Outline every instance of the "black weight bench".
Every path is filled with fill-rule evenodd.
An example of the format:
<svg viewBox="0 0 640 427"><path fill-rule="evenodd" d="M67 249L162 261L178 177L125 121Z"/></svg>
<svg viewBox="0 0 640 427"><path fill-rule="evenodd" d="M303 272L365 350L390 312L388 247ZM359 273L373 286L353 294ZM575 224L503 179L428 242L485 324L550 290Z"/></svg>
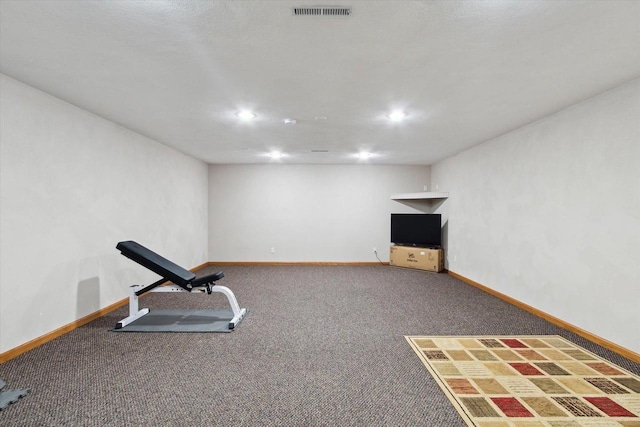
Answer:
<svg viewBox="0 0 640 427"><path fill-rule="evenodd" d="M227 297L233 313L233 317L229 323L229 329L233 329L246 316L246 309L240 308L232 291L227 287L216 285L215 282L225 277L222 271L198 278L191 272L172 262L134 241L124 241L118 243L116 247L126 257L154 272L163 278L147 286L137 285L132 285L129 300L129 316L116 324L115 329L120 329L150 312L148 308L138 310L138 297L148 292L190 292L197 291L209 294L214 292L223 294ZM170 281L171 285L159 286Z"/></svg>

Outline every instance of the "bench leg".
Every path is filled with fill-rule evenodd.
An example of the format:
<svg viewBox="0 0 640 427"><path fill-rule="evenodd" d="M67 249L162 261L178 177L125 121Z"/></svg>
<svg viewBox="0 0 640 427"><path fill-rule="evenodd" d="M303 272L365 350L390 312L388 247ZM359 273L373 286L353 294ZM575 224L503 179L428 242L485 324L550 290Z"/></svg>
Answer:
<svg viewBox="0 0 640 427"><path fill-rule="evenodd" d="M243 319L246 315L246 309L240 307L233 292L228 287L218 285L211 287L211 291L221 293L226 296L234 316L229 322L229 329L234 329ZM129 307L129 316L123 319L116 324L115 329L120 329L149 313L149 308L139 309L138 298L136 291L142 286L138 285L130 286ZM171 285L155 288L149 292L185 292L185 290L175 285Z"/></svg>
<svg viewBox="0 0 640 427"><path fill-rule="evenodd" d="M133 322L143 316L149 313L149 309L145 308L139 311L138 298L136 294L136 290L142 286L136 285L130 287L129 306L129 315L127 318L123 319L116 324L115 329L120 329Z"/></svg>
<svg viewBox="0 0 640 427"><path fill-rule="evenodd" d="M226 296L231 307L234 317L230 320L229 325L229 329L234 329L237 324L245 317L246 313L246 309L240 307L233 292L228 288L224 286L216 285L211 288L212 292L216 292L221 293Z"/></svg>

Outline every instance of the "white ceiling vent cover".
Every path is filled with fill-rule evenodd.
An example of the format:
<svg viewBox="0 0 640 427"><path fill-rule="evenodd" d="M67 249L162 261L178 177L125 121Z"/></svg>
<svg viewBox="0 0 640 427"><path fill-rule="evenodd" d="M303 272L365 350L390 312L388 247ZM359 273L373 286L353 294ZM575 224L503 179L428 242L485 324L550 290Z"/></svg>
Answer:
<svg viewBox="0 0 640 427"><path fill-rule="evenodd" d="M335 6L331 7L325 6L315 6L313 7L293 7L292 12L293 16L308 17L348 17L352 15L352 7L345 7Z"/></svg>

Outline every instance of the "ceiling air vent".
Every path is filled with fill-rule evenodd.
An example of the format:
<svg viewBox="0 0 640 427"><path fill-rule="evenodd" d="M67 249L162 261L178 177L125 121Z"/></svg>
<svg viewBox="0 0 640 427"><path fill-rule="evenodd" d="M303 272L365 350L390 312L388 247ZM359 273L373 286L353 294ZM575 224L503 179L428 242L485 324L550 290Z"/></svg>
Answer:
<svg viewBox="0 0 640 427"><path fill-rule="evenodd" d="M316 7L293 7L292 10L293 16L314 17L347 17L351 16L352 12L351 7L331 7L320 6Z"/></svg>

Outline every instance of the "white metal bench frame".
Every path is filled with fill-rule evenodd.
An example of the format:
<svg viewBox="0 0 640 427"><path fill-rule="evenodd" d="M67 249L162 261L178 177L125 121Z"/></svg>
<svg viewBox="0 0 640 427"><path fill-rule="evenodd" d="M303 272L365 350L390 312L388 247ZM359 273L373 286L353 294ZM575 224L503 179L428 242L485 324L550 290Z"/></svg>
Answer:
<svg viewBox="0 0 640 427"><path fill-rule="evenodd" d="M137 320L150 312L149 308L139 309L139 296L135 293L146 286L140 285L134 285L130 287L129 304L129 316L123 319L116 324L115 329L120 329ZM233 330L246 315L246 309L240 307L233 292L225 286L216 285L209 287L210 292L216 292L225 295L229 303L234 316L229 322L229 329ZM155 287L147 292L189 292L178 285L173 284ZM191 293L197 292L204 293L209 293L205 286L193 288Z"/></svg>

